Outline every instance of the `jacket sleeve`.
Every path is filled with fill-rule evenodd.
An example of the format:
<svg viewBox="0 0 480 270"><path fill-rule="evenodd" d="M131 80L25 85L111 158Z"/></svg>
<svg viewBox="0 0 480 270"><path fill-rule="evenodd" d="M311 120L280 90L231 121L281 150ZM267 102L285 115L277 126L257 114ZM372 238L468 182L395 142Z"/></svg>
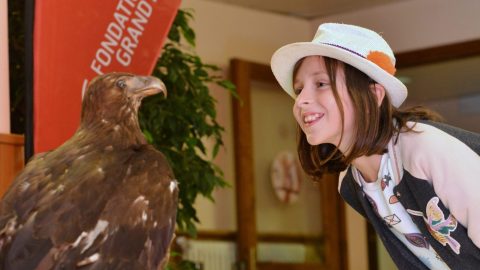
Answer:
<svg viewBox="0 0 480 270"><path fill-rule="evenodd" d="M456 138L435 127L425 124L417 123L414 129L419 132L411 132L403 133L400 142L401 154L404 168L408 171L415 177L421 179L426 179L433 187L436 193L443 203L450 211L457 220L461 224L468 229L468 235L474 244L480 249L480 156L465 144Z"/></svg>

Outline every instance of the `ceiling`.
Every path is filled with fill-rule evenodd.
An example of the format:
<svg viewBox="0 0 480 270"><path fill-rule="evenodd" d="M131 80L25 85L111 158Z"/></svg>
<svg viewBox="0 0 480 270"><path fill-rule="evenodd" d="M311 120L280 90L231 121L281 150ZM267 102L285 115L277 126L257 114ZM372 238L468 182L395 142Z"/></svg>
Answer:
<svg viewBox="0 0 480 270"><path fill-rule="evenodd" d="M239 6L256 10L271 12L292 16L305 19L313 19L325 16L356 10L369 8L380 5L403 1L407 0L209 0L207 1L219 2Z"/></svg>

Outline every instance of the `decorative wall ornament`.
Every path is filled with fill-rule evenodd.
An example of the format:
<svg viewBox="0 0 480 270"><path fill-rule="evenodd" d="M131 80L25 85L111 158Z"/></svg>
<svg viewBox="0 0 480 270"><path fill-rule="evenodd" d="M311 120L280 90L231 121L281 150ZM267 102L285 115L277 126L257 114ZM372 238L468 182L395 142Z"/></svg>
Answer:
<svg viewBox="0 0 480 270"><path fill-rule="evenodd" d="M273 161L271 168L271 182L276 196L280 201L284 203L289 204L293 203L298 200L302 180L301 177L302 176L299 163L297 158L295 154L290 151L282 151L276 155Z"/></svg>

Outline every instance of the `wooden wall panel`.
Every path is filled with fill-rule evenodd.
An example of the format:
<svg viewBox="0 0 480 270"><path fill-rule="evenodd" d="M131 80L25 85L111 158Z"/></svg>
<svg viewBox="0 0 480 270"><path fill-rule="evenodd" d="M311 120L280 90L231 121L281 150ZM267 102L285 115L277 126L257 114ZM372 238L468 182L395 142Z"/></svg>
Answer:
<svg viewBox="0 0 480 270"><path fill-rule="evenodd" d="M4 192L8 189L12 181L18 173L24 166L24 138L22 135L8 134L0 134L0 196L3 196Z"/></svg>

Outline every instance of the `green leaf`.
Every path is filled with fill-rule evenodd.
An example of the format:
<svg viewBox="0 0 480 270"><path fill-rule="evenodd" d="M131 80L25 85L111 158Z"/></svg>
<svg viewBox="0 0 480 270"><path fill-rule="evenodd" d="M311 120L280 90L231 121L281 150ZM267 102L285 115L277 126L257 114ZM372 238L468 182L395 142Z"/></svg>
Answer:
<svg viewBox="0 0 480 270"><path fill-rule="evenodd" d="M183 35L184 37L190 45L195 46L195 35L194 31L190 28L185 28L187 29L182 29L183 31Z"/></svg>
<svg viewBox="0 0 480 270"><path fill-rule="evenodd" d="M220 147L222 144L218 143L216 143L213 149L212 154L212 155L214 159L217 155L219 151Z"/></svg>
<svg viewBox="0 0 480 270"><path fill-rule="evenodd" d="M220 80L222 81L218 81L217 84L229 90L235 90L236 88L236 87L231 81L227 80Z"/></svg>
<svg viewBox="0 0 480 270"><path fill-rule="evenodd" d="M203 69L197 68L194 72L195 76L200 77L207 77L209 75L207 71Z"/></svg>
<svg viewBox="0 0 480 270"><path fill-rule="evenodd" d="M149 131L147 130L143 130L143 133L148 143L152 144L154 142L153 137Z"/></svg>

